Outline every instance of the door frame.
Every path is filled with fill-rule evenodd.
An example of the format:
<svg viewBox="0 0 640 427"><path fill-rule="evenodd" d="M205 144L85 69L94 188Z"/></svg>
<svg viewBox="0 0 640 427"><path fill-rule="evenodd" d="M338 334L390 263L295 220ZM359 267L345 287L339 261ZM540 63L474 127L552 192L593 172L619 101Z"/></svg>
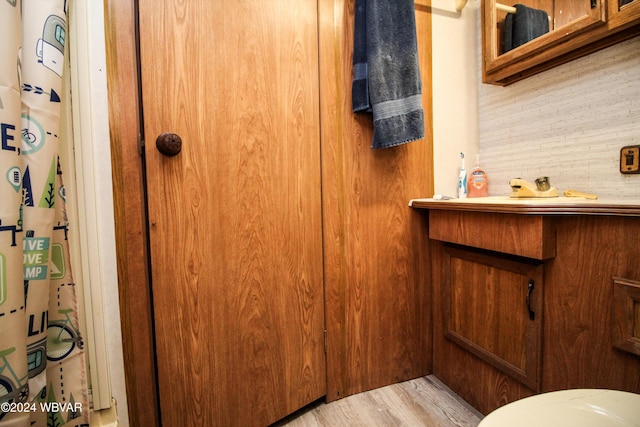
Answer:
<svg viewBox="0 0 640 427"><path fill-rule="evenodd" d="M150 289L144 189L144 164L140 144L141 136L138 76L137 13L135 0L104 0L108 92L114 210L120 310L126 389L130 425L155 427L160 425L154 347L152 298Z"/></svg>

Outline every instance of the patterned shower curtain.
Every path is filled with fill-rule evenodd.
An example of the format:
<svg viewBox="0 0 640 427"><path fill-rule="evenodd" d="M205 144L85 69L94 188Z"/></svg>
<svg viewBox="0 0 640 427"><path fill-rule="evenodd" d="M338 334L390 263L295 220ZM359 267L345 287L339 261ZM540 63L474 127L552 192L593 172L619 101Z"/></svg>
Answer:
<svg viewBox="0 0 640 427"><path fill-rule="evenodd" d="M89 410L83 349L84 345L79 329L75 286L71 273L68 252L68 224L65 211L65 194L59 160L60 116L65 47L67 40L67 0L0 0L0 321L0 426L89 426Z"/></svg>

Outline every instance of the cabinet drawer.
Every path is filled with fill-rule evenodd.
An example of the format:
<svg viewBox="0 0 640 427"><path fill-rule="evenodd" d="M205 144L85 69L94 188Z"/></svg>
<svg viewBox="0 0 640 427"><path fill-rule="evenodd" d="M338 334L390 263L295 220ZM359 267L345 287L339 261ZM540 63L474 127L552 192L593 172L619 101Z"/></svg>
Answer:
<svg viewBox="0 0 640 427"><path fill-rule="evenodd" d="M429 210L429 235L431 239L520 256L540 260L552 258L556 255L556 232L553 218L540 215L499 214L483 212L455 211L440 210Z"/></svg>

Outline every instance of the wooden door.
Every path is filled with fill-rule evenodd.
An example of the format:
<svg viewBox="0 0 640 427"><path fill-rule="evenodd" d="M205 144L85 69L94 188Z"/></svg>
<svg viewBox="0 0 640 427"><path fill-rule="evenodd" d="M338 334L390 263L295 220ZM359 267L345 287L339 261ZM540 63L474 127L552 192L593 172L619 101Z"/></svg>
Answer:
<svg viewBox="0 0 640 427"><path fill-rule="evenodd" d="M317 10L316 0L221 0L211 1L139 0L141 78L149 215L153 302L161 419L164 426L196 426L267 425L326 394L325 366L321 204L320 187ZM182 140L182 151L174 157L165 157L155 149L156 136L164 132L176 133Z"/></svg>

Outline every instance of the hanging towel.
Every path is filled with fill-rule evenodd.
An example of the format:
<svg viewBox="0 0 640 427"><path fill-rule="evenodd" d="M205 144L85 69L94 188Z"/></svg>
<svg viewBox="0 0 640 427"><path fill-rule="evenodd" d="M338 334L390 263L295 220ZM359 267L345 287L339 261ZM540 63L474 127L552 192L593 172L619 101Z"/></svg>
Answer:
<svg viewBox="0 0 640 427"><path fill-rule="evenodd" d="M354 78L352 88L352 103L354 112L372 112L374 129L372 148L387 148L424 138L424 113L422 107L422 84L418 58L414 4L413 0L356 0L354 39Z"/></svg>
<svg viewBox="0 0 640 427"><path fill-rule="evenodd" d="M549 19L548 15L545 11L531 8L520 4L515 4L516 13L512 14L507 14L504 24L504 44L502 53L507 52L536 38L548 32L549 32Z"/></svg>
<svg viewBox="0 0 640 427"><path fill-rule="evenodd" d="M369 97L368 77L366 26L366 0L356 0L355 5L353 68L352 97L352 107L354 112L372 112Z"/></svg>

